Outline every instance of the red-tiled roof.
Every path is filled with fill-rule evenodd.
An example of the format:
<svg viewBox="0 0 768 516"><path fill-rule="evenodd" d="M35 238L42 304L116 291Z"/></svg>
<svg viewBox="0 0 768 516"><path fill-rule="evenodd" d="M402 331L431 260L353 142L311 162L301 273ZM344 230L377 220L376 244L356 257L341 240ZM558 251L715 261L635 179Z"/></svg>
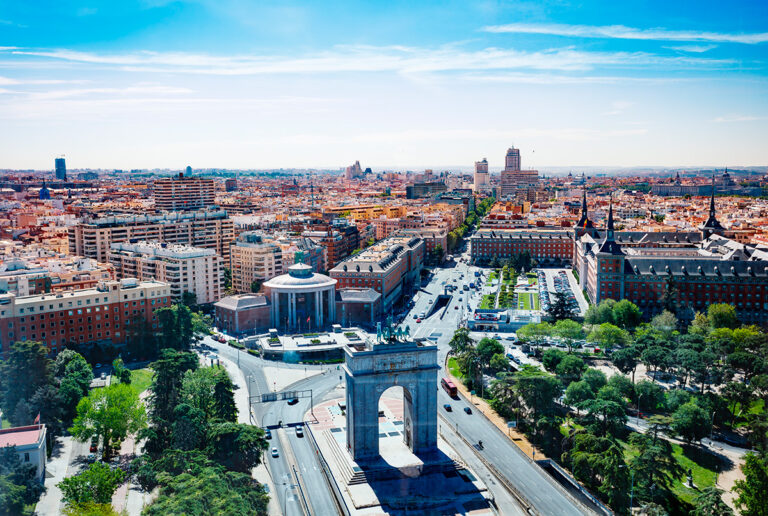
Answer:
<svg viewBox="0 0 768 516"><path fill-rule="evenodd" d="M17 446L34 445L39 441L40 435L44 430L44 425L31 425L29 426L18 427L0 430L0 447L11 446Z"/></svg>

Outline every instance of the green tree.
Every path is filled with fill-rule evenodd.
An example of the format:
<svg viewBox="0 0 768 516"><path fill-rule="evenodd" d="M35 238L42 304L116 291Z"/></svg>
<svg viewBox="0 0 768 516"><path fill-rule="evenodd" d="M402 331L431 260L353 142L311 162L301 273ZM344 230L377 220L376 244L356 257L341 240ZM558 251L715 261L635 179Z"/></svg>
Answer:
<svg viewBox="0 0 768 516"><path fill-rule="evenodd" d="M665 310L662 313L652 318L651 322L651 326L662 335L664 339L669 339L678 326L678 319L671 311Z"/></svg>
<svg viewBox="0 0 768 516"><path fill-rule="evenodd" d="M608 381L607 385L615 390L623 397L631 400L634 394L634 384L630 379L623 375L613 375Z"/></svg>
<svg viewBox="0 0 768 516"><path fill-rule="evenodd" d="M456 355L462 352L467 348L473 345L473 341L470 337L468 328L462 327L456 330L449 344L452 354Z"/></svg>
<svg viewBox="0 0 768 516"><path fill-rule="evenodd" d="M641 360L651 373L651 376L655 382L656 377L655 373L661 369L665 369L669 359L669 351L661 346L651 346L643 351L641 355Z"/></svg>
<svg viewBox="0 0 768 516"><path fill-rule="evenodd" d="M664 307L664 311L674 315L678 313L678 304L679 290L673 277L670 276L666 279L664 291L660 297L660 304Z"/></svg>
<svg viewBox="0 0 768 516"><path fill-rule="evenodd" d="M698 405L692 401L681 406L673 413L671 427L674 432L687 442L699 441L710 433L711 429L711 421L709 415Z"/></svg>
<svg viewBox="0 0 768 516"><path fill-rule="evenodd" d="M252 293L258 293L261 289L264 280L256 279L255 280L251 282L250 288Z"/></svg>
<svg viewBox="0 0 768 516"><path fill-rule="evenodd" d="M575 313L571 305L565 292L558 291L554 295L552 303L549 305L548 316L554 321L560 322L558 321L569 319L573 317Z"/></svg>
<svg viewBox="0 0 768 516"><path fill-rule="evenodd" d="M604 437L610 435L615 436L624 429L627 419L625 409L622 403L607 399L596 398L585 401L578 405L578 408L586 411L583 420L593 434Z"/></svg>
<svg viewBox="0 0 768 516"><path fill-rule="evenodd" d="M634 433L630 435L629 443L637 449L637 454L629 460L630 468L635 471L635 496L637 500L653 501L656 488L669 490L672 480L681 476L683 472L681 467L674 458L671 444L665 439L656 437L650 433Z"/></svg>
<svg viewBox="0 0 768 516"><path fill-rule="evenodd" d="M11 445L0 448L0 483L1 487L4 483L9 492L5 498L2 493L3 489L0 489L0 512L3 507L9 508L16 507L19 498L22 504L35 504L45 489L38 479L36 468L32 463L25 463L21 461L16 446ZM19 514L9 510L6 514Z"/></svg>
<svg viewBox="0 0 768 516"><path fill-rule="evenodd" d="M48 350L42 343L33 341L20 341L12 344L6 360L0 362L0 406L4 415L16 426L20 426L29 422L29 401L38 389L53 382L51 373L52 365L48 357ZM22 402L22 410L18 412L17 407Z"/></svg>
<svg viewBox="0 0 768 516"><path fill-rule="evenodd" d="M741 468L745 478L736 480L733 490L738 496L733 502L743 516L764 516L768 515L768 457L764 454L747 453L745 456L745 461Z"/></svg>
<svg viewBox="0 0 768 516"><path fill-rule="evenodd" d="M227 471L220 467L205 467L192 474L187 472L174 476L167 473L161 473L162 486L158 498L143 512L148 516L165 516L171 514L237 514L266 516L268 497L262 484L251 478L250 474Z"/></svg>
<svg viewBox="0 0 768 516"><path fill-rule="evenodd" d="M587 382L581 381L573 382L566 388L564 401L566 405L577 406L584 402L595 398L595 393Z"/></svg>
<svg viewBox="0 0 768 516"><path fill-rule="evenodd" d="M103 452L103 458L108 461L111 456L114 443L122 440L130 433L136 432L146 425L146 416L144 406L133 389L129 386L124 384L114 384L107 387L93 390L77 404L77 415L69 431L77 440L86 441L94 436L100 437L104 445Z"/></svg>
<svg viewBox="0 0 768 516"><path fill-rule="evenodd" d="M735 307L729 304L723 303L715 303L709 305L707 311L707 319L710 323L711 327L715 329L720 328L736 328L738 325L738 320Z"/></svg>
<svg viewBox="0 0 768 516"><path fill-rule="evenodd" d="M76 475L66 478L57 484L62 492L64 502L69 506L75 506L91 502L99 504L110 504L113 495L118 486L125 480L125 472L118 468L112 470L107 463L96 461L86 469Z"/></svg>
<svg viewBox="0 0 768 516"><path fill-rule="evenodd" d="M643 380L635 383L635 399L639 401L639 405L646 410L653 411L664 407L665 400L664 391L659 385L647 380Z"/></svg>
<svg viewBox="0 0 768 516"><path fill-rule="evenodd" d="M184 375L182 384L181 397L185 402L202 411L207 420L219 419L226 421L236 421L237 411L234 400L234 386L226 371L220 368L205 367L199 369L187 371Z"/></svg>
<svg viewBox="0 0 768 516"><path fill-rule="evenodd" d="M638 306L626 299L622 299L615 303L612 309L614 321L616 325L624 329L633 329L640 324L642 318L642 314Z"/></svg>
<svg viewBox="0 0 768 516"><path fill-rule="evenodd" d="M112 361L113 375L120 383L131 384L131 373L129 369L125 366L123 361L120 357Z"/></svg>
<svg viewBox="0 0 768 516"><path fill-rule="evenodd" d="M540 347L542 343L546 340L546 338L552 334L553 328L551 324L544 322L539 323L530 323L523 326L517 331L517 335L523 342L528 342L537 347Z"/></svg>
<svg viewBox="0 0 768 516"><path fill-rule="evenodd" d="M172 427L172 444L174 448L187 451L196 449L203 446L208 428L205 413L200 409L193 407L186 403L181 403L174 408L174 421Z"/></svg>
<svg viewBox="0 0 768 516"><path fill-rule="evenodd" d="M586 368L586 365L582 359L575 355L567 354L560 362L557 366L555 371L558 377L560 378L564 385L569 385L571 382L578 381Z"/></svg>
<svg viewBox="0 0 768 516"><path fill-rule="evenodd" d="M487 367L489 364L492 357L497 354L504 354L504 346L496 340L487 337L480 340L476 347L479 356L483 367Z"/></svg>
<svg viewBox="0 0 768 516"><path fill-rule="evenodd" d="M694 499L694 509L690 516L733 516L733 511L722 499L722 495L723 491L714 486L710 486L703 489Z"/></svg>
<svg viewBox="0 0 768 516"><path fill-rule="evenodd" d="M541 360L542 364L546 370L550 372L554 372L560 363L566 355L566 353L558 349L554 348L550 348L543 352Z"/></svg>
<svg viewBox="0 0 768 516"><path fill-rule="evenodd" d="M612 299L607 299L602 301L597 305L591 305L589 306L585 315L585 323L592 325L598 325L606 323L614 323L613 307L616 303L616 301Z"/></svg>
<svg viewBox="0 0 768 516"><path fill-rule="evenodd" d="M263 451L267 449L268 445L265 439L265 432L259 427L229 422L210 424L207 440L209 457L231 471L238 471L245 474L260 463Z"/></svg>
<svg viewBox="0 0 768 516"><path fill-rule="evenodd" d="M0 514L4 516L9 516L23 514L23 510L25 505L25 487L15 484L10 480L8 476L0 475Z"/></svg>
<svg viewBox="0 0 768 516"><path fill-rule="evenodd" d="M562 390L562 386L557 378L538 369L530 366L524 366L522 370L515 374L515 391L518 397L521 398L533 420L536 421L543 415L547 415L553 412L555 407L554 400L559 397Z"/></svg>
<svg viewBox="0 0 768 516"><path fill-rule="evenodd" d="M597 369L593 368L588 368L582 375L582 381L585 381L596 394L601 388L607 384L606 375L601 371Z"/></svg>
<svg viewBox="0 0 768 516"><path fill-rule="evenodd" d="M610 350L615 347L626 345L630 339L628 332L610 323L602 323L591 331L587 339L589 341L597 344L606 350Z"/></svg>
<svg viewBox="0 0 768 516"><path fill-rule="evenodd" d="M614 351L611 356L611 360L616 367L624 374L628 374L631 373L632 377L632 382L634 384L636 367L639 362L638 360L637 351L633 346L630 346Z"/></svg>
<svg viewBox="0 0 768 516"><path fill-rule="evenodd" d="M509 369L509 360L503 353L500 353L493 355L490 361L490 368L495 371L505 371Z"/></svg>
<svg viewBox="0 0 768 516"><path fill-rule="evenodd" d="M568 352L572 352L575 341L579 340L584 338L584 333L582 325L577 322L570 319L563 319L557 321L554 326L553 331L554 335L562 339L568 348Z"/></svg>
<svg viewBox="0 0 768 516"><path fill-rule="evenodd" d="M562 461L569 466L575 477L588 488L597 492L614 508L627 506L627 496L630 486L630 481L621 446L612 438L600 437L587 433L579 433L574 436L574 443L571 449L565 452L562 457Z"/></svg>

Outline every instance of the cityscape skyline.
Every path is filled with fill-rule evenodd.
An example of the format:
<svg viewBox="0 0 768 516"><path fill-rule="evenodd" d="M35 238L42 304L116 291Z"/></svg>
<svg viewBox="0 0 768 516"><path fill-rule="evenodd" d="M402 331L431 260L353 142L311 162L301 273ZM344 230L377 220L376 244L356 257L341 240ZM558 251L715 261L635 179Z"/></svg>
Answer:
<svg viewBox="0 0 768 516"><path fill-rule="evenodd" d="M467 165L511 144L528 152L522 158L530 168L565 166L754 166L767 162L768 103L765 56L767 7L739 1L723 13L713 1L699 4L696 10L663 4L666 19L655 17L661 5L606 7L591 2L578 6L557 3L461 4L389 4L326 6L307 1L288 7L245 7L236 2L152 2L112 5L81 5L76 2L7 5L0 12L0 120L15 130L4 135L1 168L48 168L51 155L66 154L81 168L120 166L127 168L168 167L184 161L219 168L336 168L353 158L387 168Z"/></svg>

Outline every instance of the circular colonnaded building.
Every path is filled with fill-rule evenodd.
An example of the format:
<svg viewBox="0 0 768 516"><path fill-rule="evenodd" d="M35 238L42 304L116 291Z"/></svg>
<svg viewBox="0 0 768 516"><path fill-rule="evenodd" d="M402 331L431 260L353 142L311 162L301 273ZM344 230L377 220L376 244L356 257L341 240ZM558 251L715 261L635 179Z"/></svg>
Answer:
<svg viewBox="0 0 768 516"><path fill-rule="evenodd" d="M264 283L265 290L271 304L271 322L274 328L284 331L295 331L299 332L322 328L326 325L335 321L336 313L335 292L337 280L326 275L313 272L311 267L302 263L296 263L288 268L288 274L281 275L271 279Z"/></svg>

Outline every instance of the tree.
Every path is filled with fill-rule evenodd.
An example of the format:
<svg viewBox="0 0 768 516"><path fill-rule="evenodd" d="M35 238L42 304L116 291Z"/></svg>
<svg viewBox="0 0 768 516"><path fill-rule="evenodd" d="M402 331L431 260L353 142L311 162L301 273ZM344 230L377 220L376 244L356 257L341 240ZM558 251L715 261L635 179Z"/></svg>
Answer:
<svg viewBox="0 0 768 516"><path fill-rule="evenodd" d="M631 371L632 377L632 383L634 383L635 377L635 371L638 363L637 350L631 346L614 351L611 356L611 360L616 367L624 374L629 374Z"/></svg>
<svg viewBox="0 0 768 516"><path fill-rule="evenodd" d="M509 369L509 360L503 353L500 353L493 355L490 361L490 369L497 371L504 371Z"/></svg>
<svg viewBox="0 0 768 516"><path fill-rule="evenodd" d="M644 380L635 383L635 399L639 401L639 408L644 406L646 410L653 411L663 407L665 401L664 390L658 385L650 381Z"/></svg>
<svg viewBox="0 0 768 516"><path fill-rule="evenodd" d="M629 460L630 468L635 471L635 488L636 498L640 500L652 501L655 487L668 489L672 480L679 477L682 473L682 469L674 457L672 447L669 441L656 437L650 433L634 433L630 435L629 442L637 449L638 454Z"/></svg>
<svg viewBox="0 0 768 516"><path fill-rule="evenodd" d="M442 262L443 257L445 253L444 249L443 249L442 245L438 244L436 244L433 250L433 254L435 262L438 263Z"/></svg>
<svg viewBox="0 0 768 516"><path fill-rule="evenodd" d="M588 368L582 375L582 381L586 382L596 394L600 389L607 384L606 375L601 371L597 369L593 368Z"/></svg>
<svg viewBox="0 0 768 516"><path fill-rule="evenodd" d="M229 422L211 424L207 438L207 448L208 454L212 459L230 470L246 473L259 464L263 451L267 449L268 445L265 439L265 432L259 427Z"/></svg>
<svg viewBox="0 0 768 516"><path fill-rule="evenodd" d="M554 372L559 364L566 355L566 353L560 350L555 348L551 348L543 352L541 360L542 364L546 370L550 372Z"/></svg>
<svg viewBox="0 0 768 516"><path fill-rule="evenodd" d="M568 348L568 352L572 352L574 342L584 338L584 333L582 325L577 322L570 319L561 319L563 320L558 320L554 326L553 333L564 341Z"/></svg>
<svg viewBox="0 0 768 516"><path fill-rule="evenodd" d="M598 344L605 349L609 350L617 346L622 346L629 342L629 336L628 332L610 323L602 323L601 325L593 329L588 336L587 340Z"/></svg>
<svg viewBox="0 0 768 516"><path fill-rule="evenodd" d="M703 488L693 501L695 506L691 516L733 516L733 511L722 499L722 495L723 491L714 486Z"/></svg>
<svg viewBox="0 0 768 516"><path fill-rule="evenodd" d="M564 385L568 385L574 381L578 381L586 368L586 365L580 357L568 353L560 362L557 366L555 371L558 377L560 378Z"/></svg>
<svg viewBox="0 0 768 516"><path fill-rule="evenodd" d="M124 384L114 384L107 387L93 390L77 404L77 415L69 432L80 441L86 441L94 436L101 437L103 444L103 458L108 461L111 456L114 443L122 440L130 433L136 432L146 425L146 416L144 406L133 389L129 386Z"/></svg>
<svg viewBox="0 0 768 516"><path fill-rule="evenodd" d="M669 276L665 282L665 288L660 298L660 304L664 307L664 311L672 314L673 315L677 314L679 309L678 304L679 290L673 277Z"/></svg>
<svg viewBox="0 0 768 516"><path fill-rule="evenodd" d="M144 510L148 516L164 516L170 514L248 514L266 516L268 497L262 484L251 478L250 474L227 471L220 467L209 466L196 470L193 474L186 472L174 476L167 473L161 473L162 485L158 498Z"/></svg>
<svg viewBox="0 0 768 516"><path fill-rule="evenodd" d="M504 346L496 340L487 337L480 340L476 348L483 367L487 367L492 357L497 354L504 354Z"/></svg>
<svg viewBox="0 0 768 516"><path fill-rule="evenodd" d="M573 446L561 456L563 463L568 464L575 477L588 488L597 491L614 507L620 507L626 505L626 497L629 486L629 477L621 448L615 440L611 438L600 437L587 433L577 433L573 439Z"/></svg>
<svg viewBox="0 0 768 516"><path fill-rule="evenodd" d="M515 392L523 401L534 421L538 420L542 415L546 415L552 413L554 409L554 400L559 396L562 391L562 386L557 378L538 369L528 366L524 366L522 370L515 374Z"/></svg>
<svg viewBox="0 0 768 516"><path fill-rule="evenodd" d="M623 375L613 375L608 381L607 385L611 387L617 391L623 398L631 399L634 394L634 384L630 379Z"/></svg>
<svg viewBox="0 0 768 516"><path fill-rule="evenodd" d="M678 326L678 319L673 313L665 309L661 314L655 316L651 321L651 326L662 334L663 338L669 339Z"/></svg>
<svg viewBox="0 0 768 516"><path fill-rule="evenodd" d="M86 469L76 475L66 478L57 484L63 495L63 501L69 506L75 506L91 502L99 504L110 504L113 495L118 486L125 480L125 472L118 468L112 470L107 463L96 461Z"/></svg>
<svg viewBox="0 0 768 516"><path fill-rule="evenodd" d="M577 408L587 411L584 420L592 433L604 437L609 435L614 436L623 430L627 420L625 409L622 403L607 399L596 398L582 402Z"/></svg>
<svg viewBox="0 0 768 516"><path fill-rule="evenodd" d="M456 355L464 351L468 347L472 346L473 342L470 337L468 328L462 327L456 330L449 344L452 354Z"/></svg>
<svg viewBox="0 0 768 516"><path fill-rule="evenodd" d="M612 309L614 321L616 325L624 329L633 329L640 324L642 318L642 314L638 306L626 299L623 299L616 302Z"/></svg>
<svg viewBox="0 0 768 516"><path fill-rule="evenodd" d="M38 480L36 468L33 464L22 462L15 446L6 446L0 449L0 487L6 486L0 490L0 514L20 514L20 511L16 512L12 510L20 500L22 505L36 503L45 488ZM3 496L4 489L8 490L7 496ZM7 512L2 512L4 507Z"/></svg>
<svg viewBox="0 0 768 516"><path fill-rule="evenodd" d="M51 362L48 358L48 350L42 343L33 341L20 341L12 344L7 359L0 362L0 406L4 415L17 427L29 422L29 406L28 402L39 388L52 382L51 367ZM17 405L23 401L22 411L17 410Z"/></svg>
<svg viewBox="0 0 768 516"><path fill-rule="evenodd" d="M131 373L129 369L125 366L123 361L121 358L117 358L112 362L113 370L113 376L117 378L120 383L131 384Z"/></svg>
<svg viewBox="0 0 768 516"><path fill-rule="evenodd" d="M554 294L554 298L548 309L548 316L554 321L559 321L572 318L574 315L574 311L565 292L559 291Z"/></svg>
<svg viewBox="0 0 768 516"><path fill-rule="evenodd" d="M644 350L641 355L641 360L652 373L654 373L660 369L665 367L669 357L669 351L661 346L653 346ZM653 381L655 381L657 375L652 374Z"/></svg>
<svg viewBox="0 0 768 516"><path fill-rule="evenodd" d="M552 334L553 328L551 324L544 322L539 323L530 323L523 326L517 331L517 335L522 341L531 343L538 348L548 336Z"/></svg>
<svg viewBox="0 0 768 516"><path fill-rule="evenodd" d="M184 375L180 398L190 405L202 411L207 420L219 419L225 421L236 421L237 411L234 400L234 386L225 369L207 367L188 371Z"/></svg>
<svg viewBox="0 0 768 516"><path fill-rule="evenodd" d="M613 306L615 305L616 301L612 299L607 299L602 301L597 305L591 305L589 306L585 315L585 323L592 325L597 325L605 323L614 323Z"/></svg>
<svg viewBox="0 0 768 516"><path fill-rule="evenodd" d="M258 293L261 289L262 283L263 285L263 280L257 279L255 279L255 280L251 282L250 288L252 293Z"/></svg>
<svg viewBox="0 0 768 516"><path fill-rule="evenodd" d="M584 402L595 398L595 393L587 382L582 380L580 381L570 383L565 392L564 404L571 406L577 406Z"/></svg>
<svg viewBox="0 0 768 516"><path fill-rule="evenodd" d="M671 427L674 432L687 442L700 441L710 433L711 429L711 421L709 415L698 405L693 400L679 407L673 414Z"/></svg>
<svg viewBox="0 0 768 516"><path fill-rule="evenodd" d="M715 303L709 305L707 311L707 319L713 329L722 328L736 328L738 325L738 320L735 307L729 304L723 303Z"/></svg>
<svg viewBox="0 0 768 516"><path fill-rule="evenodd" d="M768 457L764 454L747 453L745 456L745 463L740 467L744 475L744 479L740 479L736 480L733 490L738 496L733 502L743 516L764 516L768 515Z"/></svg>
<svg viewBox="0 0 768 516"><path fill-rule="evenodd" d="M208 427L205 414L202 410L193 407L185 403L181 403L174 408L174 420L172 430L172 444L175 449L183 450L187 451L197 449L204 443Z"/></svg>

